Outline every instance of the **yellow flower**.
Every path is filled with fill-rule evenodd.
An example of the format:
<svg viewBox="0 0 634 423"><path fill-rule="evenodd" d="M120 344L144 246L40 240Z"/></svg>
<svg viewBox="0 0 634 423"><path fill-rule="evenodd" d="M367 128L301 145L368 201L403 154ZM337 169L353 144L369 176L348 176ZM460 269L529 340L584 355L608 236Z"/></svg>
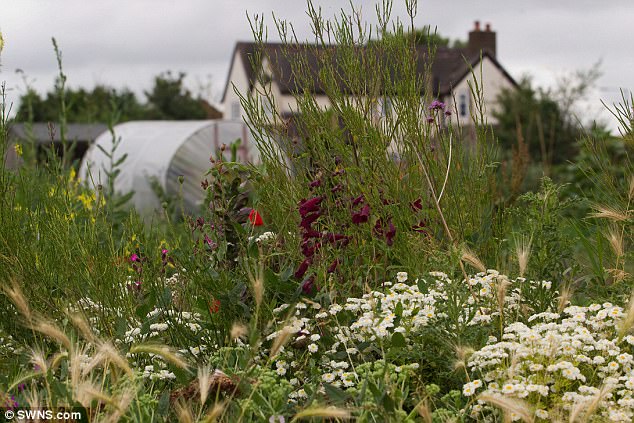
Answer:
<svg viewBox="0 0 634 423"><path fill-rule="evenodd" d="M91 210L93 209L93 205L96 199L95 193L94 192L89 194L83 193L77 196L77 198L83 205L86 210Z"/></svg>
<svg viewBox="0 0 634 423"><path fill-rule="evenodd" d="M0 33L0 53L3 49L4 45L4 41L1 31Z"/></svg>
<svg viewBox="0 0 634 423"><path fill-rule="evenodd" d="M22 145L16 143L14 146L15 154L16 152L17 156L21 157L23 153ZM0 47L1 45L1 37L0 39ZM1 47L0 49L1 51Z"/></svg>

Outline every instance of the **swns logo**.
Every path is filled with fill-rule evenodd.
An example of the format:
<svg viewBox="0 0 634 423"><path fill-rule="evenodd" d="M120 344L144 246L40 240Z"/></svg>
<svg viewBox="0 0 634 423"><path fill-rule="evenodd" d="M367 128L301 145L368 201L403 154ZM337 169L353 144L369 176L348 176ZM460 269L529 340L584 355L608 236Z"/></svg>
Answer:
<svg viewBox="0 0 634 423"><path fill-rule="evenodd" d="M0 422L33 422L37 421L72 422L88 422L88 414L86 410L81 408L64 409L61 408L57 409L6 409L0 411Z"/></svg>

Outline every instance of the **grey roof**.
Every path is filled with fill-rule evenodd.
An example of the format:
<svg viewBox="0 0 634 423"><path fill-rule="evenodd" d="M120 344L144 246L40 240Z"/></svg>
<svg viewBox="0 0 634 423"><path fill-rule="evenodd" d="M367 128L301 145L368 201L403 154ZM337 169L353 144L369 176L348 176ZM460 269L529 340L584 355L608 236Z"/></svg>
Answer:
<svg viewBox="0 0 634 423"><path fill-rule="evenodd" d="M20 123L14 123L9 125L9 138L24 140L28 140L32 136L38 143L61 142L61 138L60 129L58 124L39 123L32 123L29 131L28 124ZM102 133L108 130L107 124L78 124L75 123L66 125L65 137L68 142L92 142Z"/></svg>
<svg viewBox="0 0 634 423"><path fill-rule="evenodd" d="M268 58L273 69L272 77L278 85L283 94L293 94L309 88L313 94L324 94L324 88L319 77L319 72L321 65L321 53L326 49L336 49L332 57L336 60L337 54L337 46L322 46L310 44L289 45L285 46L280 43L263 43L262 56ZM427 45L417 46L416 56L418 73L422 74L428 67L431 71L430 80L434 96L444 96L449 94L452 88L468 75L483 57L488 57L513 85L517 85L515 81L488 50L483 50L482 55L467 48L460 48L438 47L432 55ZM258 47L256 43L250 42L237 42L233 58L236 51L240 55L251 89L256 81L257 71L254 61ZM304 80L298 81L293 71L294 67L291 62L302 60L306 64L311 74L308 83ZM337 82L346 93L346 87L342 77ZM227 81L223 98L223 102L230 85L231 81ZM364 47L358 47L360 55L369 50ZM339 65L334 63L339 75L344 75ZM232 61L232 68L236 61Z"/></svg>

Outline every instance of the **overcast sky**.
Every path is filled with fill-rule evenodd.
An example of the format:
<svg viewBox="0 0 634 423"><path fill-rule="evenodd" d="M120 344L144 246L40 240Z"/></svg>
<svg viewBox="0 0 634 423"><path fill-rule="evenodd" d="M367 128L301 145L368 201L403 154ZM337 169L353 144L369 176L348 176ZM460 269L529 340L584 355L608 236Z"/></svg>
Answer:
<svg viewBox="0 0 634 423"><path fill-rule="evenodd" d="M187 86L211 99L218 99L225 85L232 51L236 41L253 39L245 14L263 14L270 27L269 40L275 32L270 13L293 23L300 38L307 39L311 34L305 1L295 0L0 0L0 28L6 45L0 56L0 81L6 81L10 101L16 101L25 87L15 69L22 69L32 85L42 93L53 88L56 71L56 63L50 38L55 36L63 53L64 68L70 86L91 88L98 83L118 88L127 87L140 94L151 86L153 76L167 70L187 72ZM537 85L550 86L559 76L590 67L600 59L603 74L589 103L595 112L601 110L600 98L610 104L620 99L619 89L634 90L634 0L489 0L477 2L472 0L428 1L420 0L415 26L432 25L441 35L455 39L465 39L475 20L490 22L497 35L497 56L501 64L518 80L525 74L532 75ZM349 10L348 1L314 0L326 17L331 17L342 8ZM375 22L374 1L353 0L368 21ZM407 19L404 0L394 0L393 16ZM601 113L605 120L609 113Z"/></svg>

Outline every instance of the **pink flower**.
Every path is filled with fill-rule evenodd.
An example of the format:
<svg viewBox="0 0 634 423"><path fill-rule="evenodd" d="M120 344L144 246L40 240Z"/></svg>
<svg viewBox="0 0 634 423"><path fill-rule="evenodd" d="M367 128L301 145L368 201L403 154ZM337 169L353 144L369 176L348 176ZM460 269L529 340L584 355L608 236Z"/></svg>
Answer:
<svg viewBox="0 0 634 423"><path fill-rule="evenodd" d="M130 256L130 261L132 262L136 262L140 261L140 260L139 256L135 253Z"/></svg>

